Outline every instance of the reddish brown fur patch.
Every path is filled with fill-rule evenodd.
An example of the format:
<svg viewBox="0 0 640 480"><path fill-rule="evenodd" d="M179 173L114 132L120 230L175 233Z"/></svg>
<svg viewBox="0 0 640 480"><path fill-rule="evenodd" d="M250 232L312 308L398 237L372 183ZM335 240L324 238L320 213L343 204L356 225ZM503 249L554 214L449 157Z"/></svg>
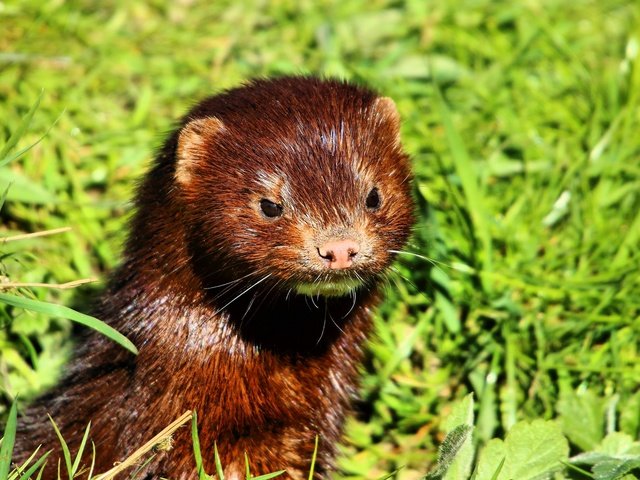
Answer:
<svg viewBox="0 0 640 480"><path fill-rule="evenodd" d="M315 478L327 478L350 403L355 394L363 344L371 330L371 309L378 301L376 282L393 258L389 251L402 249L413 222L409 162L398 141L398 119L394 105L366 89L333 80L292 77L256 81L205 100L191 111L161 149L136 198L137 214L133 219L122 265L115 271L95 314L131 338L141 352L136 358L94 332L86 332L62 384L30 408L20 422L18 458L24 458L41 442L52 448L58 443L45 415L50 411L73 450L77 447L89 419L98 455L95 470L103 472L132 452L187 409L197 409L206 470L214 471L212 450L215 441L228 473L241 471L246 450L255 475L285 468L289 479L306 478L316 434L321 438ZM160 453L145 469L146 478L192 479L195 474L189 429L176 433L173 451ZM324 241L355 238L361 246L360 258L351 268L331 271L310 258ZM351 296L310 299L294 292L300 282L337 281L346 278L362 278L365 283ZM281 217L265 218L258 204L264 198L282 205ZM366 208L366 198L373 187L379 189L381 204L376 210ZM53 478L58 451L50 459L46 478Z"/></svg>

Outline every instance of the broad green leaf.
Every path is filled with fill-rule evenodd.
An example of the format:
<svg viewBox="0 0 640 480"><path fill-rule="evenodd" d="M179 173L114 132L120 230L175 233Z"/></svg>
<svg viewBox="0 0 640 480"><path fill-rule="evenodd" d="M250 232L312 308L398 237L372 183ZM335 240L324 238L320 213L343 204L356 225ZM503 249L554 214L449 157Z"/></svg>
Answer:
<svg viewBox="0 0 640 480"><path fill-rule="evenodd" d="M630 455L640 455L640 442L636 441L628 434L619 432L612 432L605 437L601 443L595 450L601 452L609 454L613 456Z"/></svg>
<svg viewBox="0 0 640 480"><path fill-rule="evenodd" d="M594 478L597 480L618 480L624 475L635 469L640 468L640 457L629 459L616 459L609 460L596 464L593 468Z"/></svg>
<svg viewBox="0 0 640 480"><path fill-rule="evenodd" d="M557 406L560 424L564 433L572 443L579 447L583 451L593 450L599 444L603 437L604 433L604 426L605 410L604 401L596 396L592 391L588 390L575 392L567 388L562 390Z"/></svg>
<svg viewBox="0 0 640 480"><path fill-rule="evenodd" d="M503 459L504 463L496 480L539 480L552 478L553 474L563 468L563 462L567 462L569 449L567 440L562 434L558 425L552 421L536 420L532 422L519 422L512 427L504 441L496 439L489 441L480 454L475 480L492 480Z"/></svg>
<svg viewBox="0 0 640 480"><path fill-rule="evenodd" d="M474 450L472 442L472 435L474 419L473 408L474 410L474 403L473 394L469 394L454 406L451 413L443 423L447 436L444 441L439 452L438 467L443 472L443 479L448 480L456 480L462 478L469 478L472 469L474 457Z"/></svg>
<svg viewBox="0 0 640 480"><path fill-rule="evenodd" d="M476 469L473 478L475 480L496 480L500 478L500 473L504 467L504 463L506 459L506 448L503 440L499 439L493 439L488 442L480 452ZM496 476L496 471L499 474Z"/></svg>

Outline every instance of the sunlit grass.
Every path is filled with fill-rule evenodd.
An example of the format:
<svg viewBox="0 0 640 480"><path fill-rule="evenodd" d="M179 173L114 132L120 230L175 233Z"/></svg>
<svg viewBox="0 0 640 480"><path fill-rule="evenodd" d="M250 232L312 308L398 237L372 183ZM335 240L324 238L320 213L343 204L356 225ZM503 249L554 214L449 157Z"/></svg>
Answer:
<svg viewBox="0 0 640 480"><path fill-rule="evenodd" d="M265 2L6 2L0 7L0 161L39 141L37 145L0 167L0 194L10 185L1 212L3 237L71 226L72 231L0 245L1 280L21 285L60 284L104 276L118 261L133 189L166 132L194 101L253 76L292 73L337 75L368 84L395 99L403 119L403 139L414 160L420 219L408 250L433 260L402 255L376 320L377 334L370 347L356 416L349 421L341 466L344 478L378 478L399 467L398 479L420 478L434 461L451 401L475 393L476 437L480 443L505 434L519 419L556 417L568 402L559 402L561 392L587 387L614 402L609 412L637 439L640 427L626 407L638 404L640 305L640 75L640 4L622 0L561 2L546 0L523 2L463 1L281 1ZM0 304L0 386L5 394L29 397L52 381L69 351L67 322ZM70 290L23 286L12 292L87 312L89 293L101 283Z"/></svg>

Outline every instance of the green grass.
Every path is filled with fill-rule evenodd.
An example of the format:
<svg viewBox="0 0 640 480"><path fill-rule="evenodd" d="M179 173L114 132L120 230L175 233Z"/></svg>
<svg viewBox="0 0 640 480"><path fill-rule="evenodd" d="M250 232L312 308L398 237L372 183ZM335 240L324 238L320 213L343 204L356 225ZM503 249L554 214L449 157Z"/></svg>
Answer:
<svg viewBox="0 0 640 480"><path fill-rule="evenodd" d="M639 438L640 321L640 4L632 0L495 2L489 0L445 1L283 1L263 2L8 2L0 4L0 151L18 131L10 156L43 139L20 157L0 167L0 193L11 183L2 211L1 237L70 226L72 231L0 245L1 281L59 284L87 278L102 278L118 261L132 190L173 121L198 99L254 76L290 73L336 75L369 84L395 100L403 118L403 139L414 160L420 219L410 250L433 261L404 255L376 321L378 333L369 350L358 413L349 423L339 478L378 478L398 468L397 479L419 479L434 463L454 401L475 393L475 441L481 446L494 436L504 437L520 419L557 418L574 452L599 449L607 432L621 432ZM0 304L0 386L7 396L29 397L52 383L69 351L67 322ZM92 287L77 290L34 288L1 291L84 310ZM20 125L40 98L28 128L21 134Z"/></svg>

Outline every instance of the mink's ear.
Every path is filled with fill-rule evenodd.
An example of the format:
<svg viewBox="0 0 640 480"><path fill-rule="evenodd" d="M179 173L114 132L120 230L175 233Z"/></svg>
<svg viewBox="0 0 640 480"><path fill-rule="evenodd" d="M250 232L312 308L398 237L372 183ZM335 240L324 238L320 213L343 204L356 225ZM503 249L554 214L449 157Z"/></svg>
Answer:
<svg viewBox="0 0 640 480"><path fill-rule="evenodd" d="M373 103L373 112L390 126L397 142L400 143L400 129L401 119L395 103L390 97L377 97Z"/></svg>
<svg viewBox="0 0 640 480"><path fill-rule="evenodd" d="M222 121L215 117L206 117L193 120L186 124L181 130L179 134L176 155L176 159L175 178L180 185L185 186L191 182L192 177L191 173L194 165L206 159L211 139L218 135L224 129L224 125Z"/></svg>

